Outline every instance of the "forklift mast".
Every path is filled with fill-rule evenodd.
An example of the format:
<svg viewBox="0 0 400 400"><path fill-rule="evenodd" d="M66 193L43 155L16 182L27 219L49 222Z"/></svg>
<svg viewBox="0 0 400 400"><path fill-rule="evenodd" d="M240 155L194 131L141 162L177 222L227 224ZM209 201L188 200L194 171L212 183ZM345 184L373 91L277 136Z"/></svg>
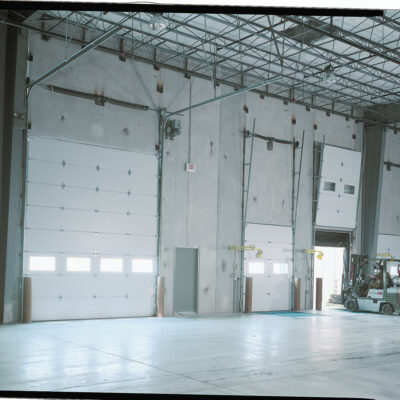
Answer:
<svg viewBox="0 0 400 400"><path fill-rule="evenodd" d="M343 275L342 284L342 304L344 304L348 296L355 290L357 291L356 286L359 284L363 274L364 274L365 267L368 263L368 256L366 255L352 254L351 257L350 263L345 267Z"/></svg>

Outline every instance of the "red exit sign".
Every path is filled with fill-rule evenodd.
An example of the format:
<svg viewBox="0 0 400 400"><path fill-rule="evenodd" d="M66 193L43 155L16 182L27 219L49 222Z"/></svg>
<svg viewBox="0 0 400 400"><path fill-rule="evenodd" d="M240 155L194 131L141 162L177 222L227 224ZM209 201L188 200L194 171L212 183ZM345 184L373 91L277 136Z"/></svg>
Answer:
<svg viewBox="0 0 400 400"><path fill-rule="evenodd" d="M187 172L195 172L195 164L193 163L186 163L186 167L185 168Z"/></svg>

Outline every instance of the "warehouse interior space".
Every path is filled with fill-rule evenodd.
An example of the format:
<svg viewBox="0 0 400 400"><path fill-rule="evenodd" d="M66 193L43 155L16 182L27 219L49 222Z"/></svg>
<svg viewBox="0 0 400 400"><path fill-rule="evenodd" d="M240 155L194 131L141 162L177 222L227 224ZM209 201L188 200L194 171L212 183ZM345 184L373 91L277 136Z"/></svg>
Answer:
<svg viewBox="0 0 400 400"><path fill-rule="evenodd" d="M126 393L331 397L385 399L399 399L400 256L400 10L285 9L130 5L97 9L81 3L70 8L56 2L51 10L20 3L18 8L0 8L0 237L0 394L29 392Z"/></svg>

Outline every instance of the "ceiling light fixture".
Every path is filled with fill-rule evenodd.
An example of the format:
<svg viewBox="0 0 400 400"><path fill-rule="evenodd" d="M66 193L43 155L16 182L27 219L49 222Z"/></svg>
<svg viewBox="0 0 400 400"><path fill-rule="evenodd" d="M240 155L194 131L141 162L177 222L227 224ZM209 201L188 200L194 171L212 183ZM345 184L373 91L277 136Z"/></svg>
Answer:
<svg viewBox="0 0 400 400"><path fill-rule="evenodd" d="M162 14L155 14L151 19L149 23L149 28L154 31L160 31L164 29L167 25L167 21L163 18Z"/></svg>
<svg viewBox="0 0 400 400"><path fill-rule="evenodd" d="M334 70L330 63L325 68L323 74L323 80L329 83L335 83L336 81L336 75L334 74Z"/></svg>

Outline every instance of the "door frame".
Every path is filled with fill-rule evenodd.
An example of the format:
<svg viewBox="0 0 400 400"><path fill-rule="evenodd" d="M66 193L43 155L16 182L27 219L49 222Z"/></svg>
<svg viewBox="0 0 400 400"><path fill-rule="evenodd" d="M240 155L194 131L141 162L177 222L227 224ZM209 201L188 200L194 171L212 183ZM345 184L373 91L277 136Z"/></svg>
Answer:
<svg viewBox="0 0 400 400"><path fill-rule="evenodd" d="M175 282L176 272L176 252L177 248L182 249L190 249L197 250L197 254L196 281L195 285L196 289L195 304L195 312L194 312L197 316L199 313L199 276L200 254L200 248L198 247L176 246L174 247L173 270L173 289L172 300L173 315L180 315L178 314L180 313L175 310L175 296L176 290L175 286L176 280Z"/></svg>

